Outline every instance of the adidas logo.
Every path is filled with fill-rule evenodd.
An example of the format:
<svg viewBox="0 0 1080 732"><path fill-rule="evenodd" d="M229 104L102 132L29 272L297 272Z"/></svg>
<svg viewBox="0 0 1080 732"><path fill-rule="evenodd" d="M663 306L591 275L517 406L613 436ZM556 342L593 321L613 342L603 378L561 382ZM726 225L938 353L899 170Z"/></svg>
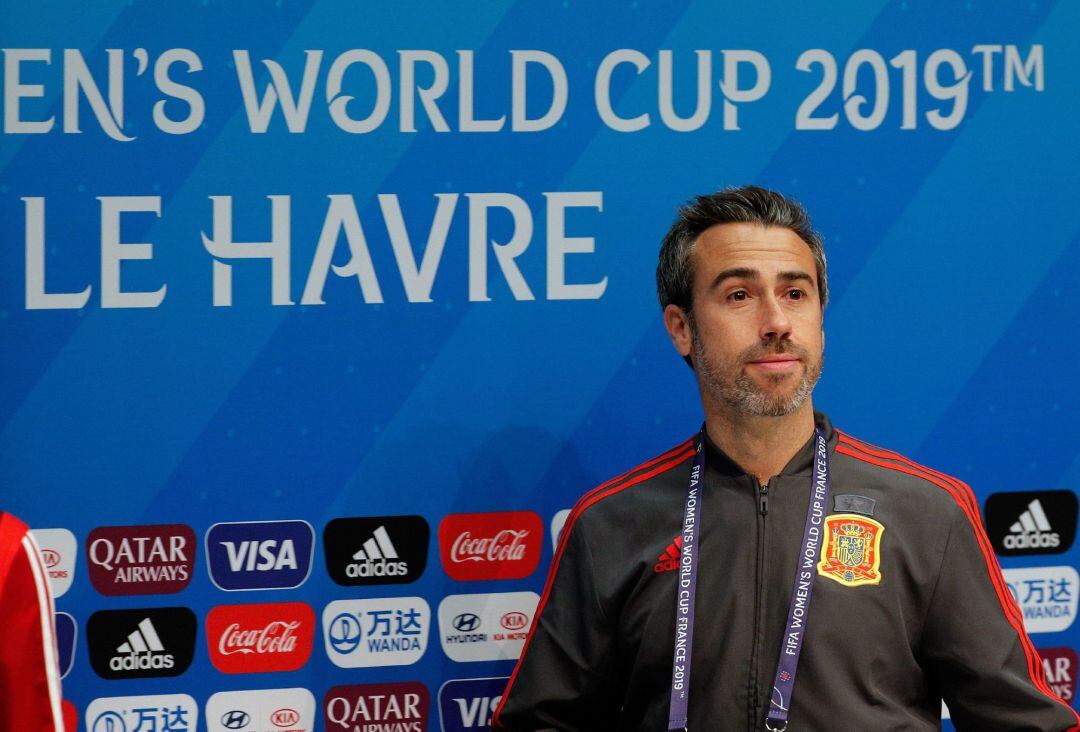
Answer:
<svg viewBox="0 0 1080 732"><path fill-rule="evenodd" d="M352 557L354 561L346 566L346 575L351 578L366 577L398 576L408 574L408 564L400 559L398 553L391 540L389 535L384 526L379 526Z"/></svg>
<svg viewBox="0 0 1080 732"><path fill-rule="evenodd" d="M110 659L109 666L114 671L145 669L171 669L174 664L173 654L164 653L165 649L150 619L145 617L138 625L136 630L129 634L126 641L119 645L116 650L117 654Z"/></svg>
<svg viewBox="0 0 1080 732"><path fill-rule="evenodd" d="M682 534L680 534L671 542L663 553L659 557L654 567L654 572L659 573L673 571L678 568L681 555Z"/></svg>
<svg viewBox="0 0 1080 732"><path fill-rule="evenodd" d="M1010 549L1041 548L1055 548L1059 546L1060 540L1059 534L1053 531L1039 500L1035 499L1028 505L1027 510L1020 515L1019 520L1010 526L1010 533L1005 536L1003 543L1005 548Z"/></svg>

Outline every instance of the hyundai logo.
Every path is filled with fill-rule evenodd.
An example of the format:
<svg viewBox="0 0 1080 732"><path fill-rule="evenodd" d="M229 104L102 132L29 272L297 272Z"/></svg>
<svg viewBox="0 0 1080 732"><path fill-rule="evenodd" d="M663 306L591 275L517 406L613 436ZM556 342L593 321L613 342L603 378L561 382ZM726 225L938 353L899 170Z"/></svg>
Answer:
<svg viewBox="0 0 1080 732"><path fill-rule="evenodd" d="M480 617L475 614L469 613L462 613L455 617L452 622L454 628L460 632L471 632L477 630L481 623Z"/></svg>
<svg viewBox="0 0 1080 732"><path fill-rule="evenodd" d="M222 726L228 729L239 729L247 726L250 721L250 716L245 712L241 710L232 710L224 714L221 719Z"/></svg>
<svg viewBox="0 0 1080 732"><path fill-rule="evenodd" d="M329 642L335 651L342 654L347 654L353 651L361 644L362 630L358 618L352 614L348 612L337 615L331 622L328 629Z"/></svg>

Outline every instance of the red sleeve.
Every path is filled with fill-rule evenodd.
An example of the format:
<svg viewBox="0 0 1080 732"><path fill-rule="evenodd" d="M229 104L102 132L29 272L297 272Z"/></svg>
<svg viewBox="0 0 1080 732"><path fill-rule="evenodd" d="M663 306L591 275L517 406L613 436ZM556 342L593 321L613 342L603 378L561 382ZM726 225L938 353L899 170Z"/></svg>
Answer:
<svg viewBox="0 0 1080 732"><path fill-rule="evenodd" d="M0 726L4 729L49 732L64 732L60 680L54 624L54 610L46 573L39 551L25 524L9 514L0 514L0 626L5 634L0 648L0 698L5 702L0 708Z"/></svg>

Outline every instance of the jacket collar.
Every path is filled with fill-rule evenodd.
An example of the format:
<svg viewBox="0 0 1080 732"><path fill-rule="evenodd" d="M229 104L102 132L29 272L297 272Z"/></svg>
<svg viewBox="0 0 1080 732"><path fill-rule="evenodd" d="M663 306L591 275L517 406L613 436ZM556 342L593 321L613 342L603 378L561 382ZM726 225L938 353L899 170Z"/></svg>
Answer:
<svg viewBox="0 0 1080 732"><path fill-rule="evenodd" d="M711 440L706 431L704 435L706 464L708 471L727 476L745 476L749 474ZM812 474L814 451L814 436L811 436L780 472L780 475L808 475ZM820 429L828 444L831 453L837 441L836 433L829 419L823 412L814 411L815 425Z"/></svg>

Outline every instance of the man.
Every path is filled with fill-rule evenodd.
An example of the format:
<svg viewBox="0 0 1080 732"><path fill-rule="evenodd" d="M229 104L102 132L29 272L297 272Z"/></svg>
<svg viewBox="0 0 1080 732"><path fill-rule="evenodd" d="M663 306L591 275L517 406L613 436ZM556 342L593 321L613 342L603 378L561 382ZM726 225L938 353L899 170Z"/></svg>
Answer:
<svg viewBox="0 0 1080 732"><path fill-rule="evenodd" d="M63 732L65 727L62 714L60 678L54 626L54 610L48 576L32 534L24 523L11 514L0 512L0 621L3 627L3 640L0 648L0 728L7 730L32 730L36 732Z"/></svg>
<svg viewBox="0 0 1080 732"><path fill-rule="evenodd" d="M695 371L705 416L704 433L586 494L566 522L532 631L492 723L495 730L761 730L765 729L822 730L938 730L943 698L959 730L1080 730L1080 717L1053 694L982 528L974 498L966 484L835 430L823 414L814 412L810 395L822 369L827 285L823 247L802 206L776 193L750 186L700 197L683 207L663 243L656 277L665 326L674 345Z"/></svg>

